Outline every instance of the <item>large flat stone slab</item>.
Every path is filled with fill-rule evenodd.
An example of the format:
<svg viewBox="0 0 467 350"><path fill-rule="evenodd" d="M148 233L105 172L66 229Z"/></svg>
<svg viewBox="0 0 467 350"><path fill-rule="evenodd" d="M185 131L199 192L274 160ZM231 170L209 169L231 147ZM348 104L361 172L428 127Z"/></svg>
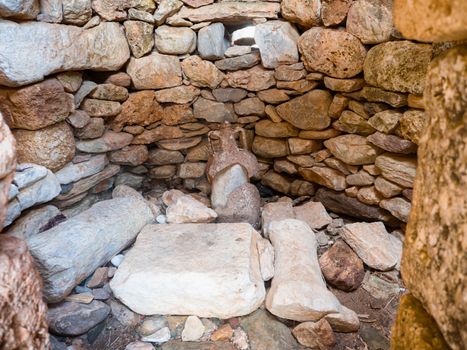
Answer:
<svg viewBox="0 0 467 350"><path fill-rule="evenodd" d="M141 231L134 246L127 254L124 261L119 267L110 285L114 295L135 312L145 315L159 314L182 315L194 315L205 317L229 318L249 314L258 308L264 300L265 290L260 271L259 260L256 244L260 236L249 224L241 223L223 224L183 224L149 225Z"/></svg>
<svg viewBox="0 0 467 350"><path fill-rule="evenodd" d="M130 244L141 229L153 219L152 211L142 200L126 197L99 202L84 212L42 233L28 238L27 243L44 281L44 296L47 302L57 302L66 297L74 287L91 274L100 266L106 263L114 256Z"/></svg>
<svg viewBox="0 0 467 350"><path fill-rule="evenodd" d="M86 70L113 71L117 70L128 60L130 53L128 44L122 29L118 23L105 22L93 28L85 30L79 27L39 22L33 22L17 23L5 20L0 20L0 51L2 55L0 70L0 85L13 86L20 86L42 80L45 76L56 72L72 70Z"/></svg>

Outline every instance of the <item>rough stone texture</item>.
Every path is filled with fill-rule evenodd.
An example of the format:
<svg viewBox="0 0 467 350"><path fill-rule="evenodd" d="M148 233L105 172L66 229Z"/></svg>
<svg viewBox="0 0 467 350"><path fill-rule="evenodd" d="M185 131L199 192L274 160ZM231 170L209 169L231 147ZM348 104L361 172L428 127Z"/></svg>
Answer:
<svg viewBox="0 0 467 350"><path fill-rule="evenodd" d="M272 86L276 83L274 77L274 71L264 69L264 68L258 65L246 70L237 71L226 74L226 79L230 86L234 88L242 88L251 91L259 91L267 89Z"/></svg>
<svg viewBox="0 0 467 350"><path fill-rule="evenodd" d="M328 115L328 110L332 100L331 94L325 90L313 90L302 96L295 98L276 107L276 110L280 117L300 129L309 130L321 130L327 128L330 124L330 119Z"/></svg>
<svg viewBox="0 0 467 350"><path fill-rule="evenodd" d="M394 268L400 261L402 250L402 244L394 237L387 232L382 222L376 222L372 223L358 223L348 224L344 226L341 232L341 236L352 248L363 261L369 266L375 269L385 271Z"/></svg>
<svg viewBox="0 0 467 350"><path fill-rule="evenodd" d="M227 104L219 102L213 101L200 97L193 105L194 109L193 110L194 117L198 119L204 119L208 122L214 122L221 123L226 121L229 122L235 122L237 119L232 104Z"/></svg>
<svg viewBox="0 0 467 350"><path fill-rule="evenodd" d="M4 349L31 349L44 350L49 349L49 337L46 316L46 306L42 299L41 289L42 285L40 277L35 267L34 262L29 253L25 242L17 238L3 236L0 242L0 283L3 287L0 293L0 341Z"/></svg>
<svg viewBox="0 0 467 350"><path fill-rule="evenodd" d="M399 132L402 137L411 141L418 145L422 133L427 122L425 112L418 110L407 110L402 116L399 121L400 129L399 127Z"/></svg>
<svg viewBox="0 0 467 350"><path fill-rule="evenodd" d="M198 31L198 37L197 48L200 56L204 59L219 59L223 58L225 53L229 46L229 41L225 37L225 26L221 23L214 23L206 27L202 28Z"/></svg>
<svg viewBox="0 0 467 350"><path fill-rule="evenodd" d="M53 304L48 308L47 319L50 328L54 333L62 335L75 336L85 333L102 321L107 317L110 312L110 307L106 304L100 301L94 300L90 304L86 304L74 302L65 302Z"/></svg>
<svg viewBox="0 0 467 350"><path fill-rule="evenodd" d="M392 329L392 342L394 350L417 349L442 350L448 350L449 348L434 319L429 315L420 302L410 294L406 294L401 297L398 311L395 323Z"/></svg>
<svg viewBox="0 0 467 350"><path fill-rule="evenodd" d="M295 28L290 23L283 21L268 21L268 22L260 24L255 27L255 42L259 49L261 56L262 65L266 68L275 68L282 64L292 64L298 62L299 57L298 53L297 44L299 34Z"/></svg>
<svg viewBox="0 0 467 350"><path fill-rule="evenodd" d="M293 209L296 219L306 222L310 228L315 229L320 229L326 226L332 222L332 219L327 212L322 203L310 201L302 205L294 207Z"/></svg>
<svg viewBox="0 0 467 350"><path fill-rule="evenodd" d="M462 349L462 344L467 343L467 332L464 326L467 322L467 308L463 300L467 287L465 276L466 262L466 217L467 199L465 194L466 180L467 149L465 144L467 137L465 125L467 104L465 96L467 80L467 48L459 47L450 50L435 60L430 66L425 94L425 103L427 108L428 124L420 141L417 176L414 190L412 211L406 233L402 272L404 280L411 292L433 316L450 347L454 349Z"/></svg>
<svg viewBox="0 0 467 350"><path fill-rule="evenodd" d="M23 239L38 233L54 218L60 214L60 210L52 205L48 205L32 209L25 214L21 216L21 218L17 219L14 224L10 226L6 232L8 235Z"/></svg>
<svg viewBox="0 0 467 350"><path fill-rule="evenodd" d="M320 72L335 78L350 78L356 75L362 71L366 50L358 38L347 32L330 29L318 28L313 28L303 33L298 42L298 47L305 65L309 70Z"/></svg>
<svg viewBox="0 0 467 350"><path fill-rule="evenodd" d="M431 45L425 44L418 44L407 41L395 41L378 45L373 47L369 50L365 60L364 69L365 80L368 84L382 88L386 90L401 92L409 92L415 94L422 94L425 84L425 78L430 61L433 53Z"/></svg>
<svg viewBox="0 0 467 350"><path fill-rule="evenodd" d="M48 79L43 82L19 89L4 89L0 90L0 110L10 128L16 128L32 130L36 130L63 121L74 108L73 97L65 92L61 83L56 79Z"/></svg>
<svg viewBox="0 0 467 350"><path fill-rule="evenodd" d="M203 60L198 56L194 55L189 57L183 61L181 65L183 70L183 73L192 81L193 85L200 87L209 87L213 89L217 87L220 83L223 80L224 76L220 70L212 63L208 61Z"/></svg>
<svg viewBox="0 0 467 350"><path fill-rule="evenodd" d="M114 295L136 312L147 315L156 314L187 315L196 315L200 317L210 317L227 318L248 314L257 309L264 299L265 292L260 270L256 242L259 236L249 224L182 224L154 225L148 226L140 233L134 246L118 269L110 285ZM194 288L182 288L189 282ZM153 264L157 260L158 264Z"/></svg>
<svg viewBox="0 0 467 350"><path fill-rule="evenodd" d="M161 103L174 103L183 104L192 102L200 93L199 89L193 86L185 86L184 85L176 87L155 91L157 101Z"/></svg>
<svg viewBox="0 0 467 350"><path fill-rule="evenodd" d="M457 40L464 40L467 36L467 5L465 1L461 0L440 1L438 0L417 0L413 1L399 0L395 0L393 8L394 18L394 22L397 28L406 38L427 42L433 41L438 42Z"/></svg>
<svg viewBox="0 0 467 350"><path fill-rule="evenodd" d="M122 104L122 110L113 120L111 126L114 131L121 131L122 128L127 125L136 125L147 126L162 119L163 114L163 110L157 101L156 91L146 90L133 93L130 94L128 99Z"/></svg>
<svg viewBox="0 0 467 350"><path fill-rule="evenodd" d="M32 255L36 262L45 284L44 291L44 298L49 302L56 302L62 300L79 283L131 243L143 226L150 222L154 218L151 210L144 202L134 198L126 197L99 202L84 212L40 234L29 238L27 242Z"/></svg>
<svg viewBox="0 0 467 350"><path fill-rule="evenodd" d="M405 140L394 135L388 135L378 132L377 132L367 137L368 141L378 147L388 152L404 154L411 154L416 153L418 147L414 143L408 140Z"/></svg>
<svg viewBox="0 0 467 350"><path fill-rule="evenodd" d="M392 12L392 0L356 0L351 6L347 15L346 30L360 39L365 44L376 44L389 40L394 29L393 27Z"/></svg>
<svg viewBox="0 0 467 350"><path fill-rule="evenodd" d="M299 168L299 173L305 180L316 183L336 191L342 191L347 187L345 177L340 171L327 167L314 166L310 168Z"/></svg>
<svg viewBox="0 0 467 350"><path fill-rule="evenodd" d="M139 58L131 58L127 68L127 73L129 74L136 89L156 89L172 87L181 85L182 81L181 74L181 69L179 61L177 57L166 55L164 55L154 52L149 55Z"/></svg>
<svg viewBox="0 0 467 350"><path fill-rule="evenodd" d="M39 22L26 22L20 24L4 20L0 24L0 48L3 63L0 69L0 84L8 86L19 86L42 80L45 76L58 71L89 69L111 71L118 70L128 59L131 54L124 34L118 23L103 23L86 31L79 27ZM43 43L41 46L36 43Z"/></svg>
<svg viewBox="0 0 467 350"><path fill-rule="evenodd" d="M75 153L75 143L72 131L70 127L67 123L63 121L54 125L34 131L18 129L13 132L15 138L17 143L17 152L18 162L23 163L35 163L46 167L53 171L59 170L72 159Z"/></svg>
<svg viewBox="0 0 467 350"><path fill-rule="evenodd" d="M404 187L412 188L415 178L416 173L417 159L404 156L393 155L389 153L385 153L377 157L375 161L375 165L381 170L382 176L391 181Z"/></svg>
<svg viewBox="0 0 467 350"><path fill-rule="evenodd" d="M265 310L260 309L244 318L240 321L240 325L247 333L251 350L266 350L270 349L293 350L297 349L298 345L291 333L290 329L285 325L276 319Z"/></svg>
<svg viewBox="0 0 467 350"><path fill-rule="evenodd" d="M39 1L35 0L20 1L14 0L3 0L0 4L0 17L7 18L21 19L25 20L26 19L35 19L39 12Z"/></svg>
<svg viewBox="0 0 467 350"><path fill-rule="evenodd" d="M16 142L8 126L5 122L1 113L0 114L0 159L3 159L0 163L0 227L2 227L7 213L7 205L9 198L10 185L13 179L16 167Z"/></svg>
<svg viewBox="0 0 467 350"><path fill-rule="evenodd" d="M331 347L336 344L336 339L330 324L325 318L323 318L317 322L305 322L300 324L293 329L293 335L298 339L299 343L309 348L324 348Z"/></svg>
<svg viewBox="0 0 467 350"><path fill-rule="evenodd" d="M63 22L67 24L71 24L80 26L86 24L90 20L92 15L91 0L62 0Z"/></svg>
<svg viewBox="0 0 467 350"><path fill-rule="evenodd" d="M283 157L287 155L288 151L287 142L282 139L277 139L267 138L259 136L256 136L253 142L252 146L252 150L254 154L261 157L268 158L272 158Z"/></svg>
<svg viewBox="0 0 467 350"><path fill-rule="evenodd" d="M333 246L324 253L319 259L320 268L327 282L339 289L346 291L354 290L359 287L364 278L365 272L362 260L357 256L349 246L342 241L337 241Z"/></svg>
<svg viewBox="0 0 467 350"><path fill-rule="evenodd" d="M90 153L102 153L110 151L117 150L129 145L133 138L132 134L124 133L117 133L109 130L104 133L102 137L96 139L83 141L78 141L76 145L77 149L83 152Z"/></svg>
<svg viewBox="0 0 467 350"><path fill-rule="evenodd" d="M159 27L155 30L155 45L159 52L165 54L175 55L179 55L188 54L194 51L196 47L196 35L194 31L189 28L179 27L172 27L163 25Z"/></svg>
<svg viewBox="0 0 467 350"><path fill-rule="evenodd" d="M372 164L381 152L378 148L370 144L366 139L367 138L357 135L343 135L325 141L324 144L336 158L341 159L345 164L355 165Z"/></svg>
<svg viewBox="0 0 467 350"><path fill-rule="evenodd" d="M150 52L154 45L153 31L153 27L151 24L140 21L124 21L125 33L132 53L134 57L139 58Z"/></svg>
<svg viewBox="0 0 467 350"><path fill-rule="evenodd" d="M178 198L170 205L168 207L166 211L167 221L169 223L179 224L188 223L208 223L214 221L217 217L216 212L205 205L199 201L188 195L185 195Z"/></svg>
<svg viewBox="0 0 467 350"><path fill-rule="evenodd" d="M209 5L198 8L183 7L177 15L177 17L187 19L192 22L198 23L199 22L238 22L243 23L247 20L257 18L277 18L280 10L280 5L277 3L255 2L222 2Z"/></svg>
<svg viewBox="0 0 467 350"><path fill-rule="evenodd" d="M307 0L282 0L281 3L281 13L283 17L287 20L291 22L296 23L305 28L309 28L320 24L320 16L321 4L319 0L305 1Z"/></svg>
<svg viewBox="0 0 467 350"><path fill-rule="evenodd" d="M393 215L403 222L407 222L409 217L410 209L411 211L411 206L410 202L403 198L397 197L398 198L393 198L380 201L379 206L389 211Z"/></svg>
<svg viewBox="0 0 467 350"><path fill-rule="evenodd" d="M334 295L327 290L320 270L316 251L317 247L316 239L313 232L308 225L301 221L292 219L273 221L268 228L269 236L275 251L275 275L266 299L266 307L270 312L279 317L300 321L318 320L327 314L339 312L341 305ZM289 295L295 295L292 300Z"/></svg>

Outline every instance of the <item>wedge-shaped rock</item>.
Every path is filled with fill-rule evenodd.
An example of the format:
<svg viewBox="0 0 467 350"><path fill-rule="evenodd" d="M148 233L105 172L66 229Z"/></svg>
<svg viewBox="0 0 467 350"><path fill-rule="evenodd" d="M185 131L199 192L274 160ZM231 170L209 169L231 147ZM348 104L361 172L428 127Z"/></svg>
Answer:
<svg viewBox="0 0 467 350"><path fill-rule="evenodd" d="M299 220L289 219L280 221L272 221L269 226L269 237L274 247L275 253L275 274L266 301L266 307L270 312L279 317L299 321L316 321L330 313L338 313L342 307L337 299L326 287L319 265L317 254L317 242L314 234L307 224Z"/></svg>
<svg viewBox="0 0 467 350"><path fill-rule="evenodd" d="M180 315L194 315L205 317L229 318L249 314L258 308L264 300L265 290L260 271L258 252L256 246L259 235L249 224L237 223L233 224L173 224L148 226L140 233L134 246L127 254L110 284L113 294L135 312L145 315L161 314Z"/></svg>
<svg viewBox="0 0 467 350"><path fill-rule="evenodd" d="M128 44L122 29L118 23L105 22L93 28L86 30L78 27L40 22L25 22L20 24L2 19L0 23L0 51L2 55L2 63L0 67L0 85L13 86L20 86L42 80L45 76L55 72L73 70L82 70L86 69L108 71L116 71L127 61L130 55Z"/></svg>
<svg viewBox="0 0 467 350"><path fill-rule="evenodd" d="M27 241L31 254L35 260L44 281L44 296L47 302L58 302L67 296L75 286L131 243L142 228L154 219L150 208L142 200L126 197L99 202L84 212L40 234L30 237Z"/></svg>
<svg viewBox="0 0 467 350"><path fill-rule="evenodd" d="M277 3L257 1L250 2L222 2L196 8L183 7L175 17L186 19L192 22L245 22L245 20L256 18L277 18L280 10L280 5Z"/></svg>
<svg viewBox="0 0 467 350"><path fill-rule="evenodd" d="M341 233L342 238L346 241L363 261L369 266L375 269L384 271L389 270L394 267L400 262L402 250L402 246L395 237L390 235L382 222L367 223L362 223L346 224Z"/></svg>

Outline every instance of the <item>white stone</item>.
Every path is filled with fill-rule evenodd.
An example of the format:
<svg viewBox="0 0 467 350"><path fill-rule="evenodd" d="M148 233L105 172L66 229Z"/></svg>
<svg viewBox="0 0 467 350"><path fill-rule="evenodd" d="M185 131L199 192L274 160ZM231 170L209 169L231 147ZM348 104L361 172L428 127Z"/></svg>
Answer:
<svg viewBox="0 0 467 350"><path fill-rule="evenodd" d="M118 23L105 22L91 29L87 30L74 26L36 22L17 23L5 20L0 20L0 51L2 55L2 63L0 67L0 85L13 86L25 85L42 80L45 76L55 72L75 70L87 70L116 71L130 58L130 50L125 36L122 29Z"/></svg>
<svg viewBox="0 0 467 350"><path fill-rule="evenodd" d="M365 223L358 223L348 224L343 227L341 231L341 236L364 262L367 265L375 269L383 271L390 270L400 263L402 249L402 245L395 242L392 237L387 231L383 223L381 222Z"/></svg>
<svg viewBox="0 0 467 350"><path fill-rule="evenodd" d="M170 340L171 338L171 333L169 328L167 327L163 327L157 331L152 334L142 337L141 340L145 342L149 342L154 343L161 344Z"/></svg>
<svg viewBox="0 0 467 350"><path fill-rule="evenodd" d="M192 53L196 48L196 35L194 31L189 28L179 27L172 27L164 25L159 27L155 31L155 45L160 53L175 55L180 55Z"/></svg>
<svg viewBox="0 0 467 350"><path fill-rule="evenodd" d="M106 167L108 163L108 159L106 154L100 154L90 158L89 160L83 162L77 163L70 162L57 172L55 174L60 184L66 184L77 181L81 179L95 174L101 171Z"/></svg>
<svg viewBox="0 0 467 350"><path fill-rule="evenodd" d="M19 192L18 187L13 184L11 184L9 188L8 195L8 201L9 201L16 197Z"/></svg>
<svg viewBox="0 0 467 350"><path fill-rule="evenodd" d="M225 37L225 26L221 23L215 23L210 25L199 30L198 35L198 43L197 47L199 55L204 59L208 59L212 60L224 58L224 54L229 46L229 41Z"/></svg>
<svg viewBox="0 0 467 350"><path fill-rule="evenodd" d="M51 200L59 195L61 191L61 187L55 175L51 171L47 169L47 175L42 179L28 187L22 189L16 197L20 204L22 211L35 205L45 203Z"/></svg>
<svg viewBox="0 0 467 350"><path fill-rule="evenodd" d="M325 318L329 323L334 331L339 332L354 332L358 331L360 323L358 316L354 311L342 305L339 313L331 313L325 316Z"/></svg>
<svg viewBox="0 0 467 350"><path fill-rule="evenodd" d="M269 240L265 239L258 239L257 246L259 255L260 263L261 274L264 281L270 280L274 275L274 249Z"/></svg>
<svg viewBox="0 0 467 350"><path fill-rule="evenodd" d="M248 54L252 52L251 46L244 45L234 46L228 48L225 52L225 56L229 58L234 57L236 57Z"/></svg>
<svg viewBox="0 0 467 350"><path fill-rule="evenodd" d="M166 212L167 222L170 223L205 223L214 221L217 217L217 213L213 210L209 208L205 205L187 194L176 199L176 201L167 208Z"/></svg>
<svg viewBox="0 0 467 350"><path fill-rule="evenodd" d="M21 207L17 199L16 198L9 202L8 203L7 210L5 220L3 226L4 224L3 228L11 224L21 213Z"/></svg>
<svg viewBox="0 0 467 350"><path fill-rule="evenodd" d="M167 219L165 215L161 214L156 217L156 222L160 224L165 224L167 223Z"/></svg>
<svg viewBox="0 0 467 350"><path fill-rule="evenodd" d="M199 318L195 316L190 316L186 319L185 323L184 328L181 335L182 337L182 341L196 341L200 339L203 335L205 330L205 327Z"/></svg>
<svg viewBox="0 0 467 350"><path fill-rule="evenodd" d="M141 341L136 341L128 344L127 345L125 348L125 350L155 350L154 346L152 346L152 344Z"/></svg>
<svg viewBox="0 0 467 350"><path fill-rule="evenodd" d="M150 225L143 229L110 283L114 295L135 312L145 315L195 315L203 317L229 318L249 314L260 306L264 299L265 291L260 271L258 252L255 245L260 235L248 224L184 224Z"/></svg>
<svg viewBox="0 0 467 350"><path fill-rule="evenodd" d="M118 254L115 256L110 260L113 266L117 267L122 263L124 259L124 255L122 254Z"/></svg>
<svg viewBox="0 0 467 350"><path fill-rule="evenodd" d="M249 182L248 175L245 168L239 164L235 164L230 167L228 171L219 172L214 179L211 190L211 203L214 209L219 207L223 207L227 204L229 196L234 190L244 184Z"/></svg>
<svg viewBox="0 0 467 350"><path fill-rule="evenodd" d="M17 166L16 171L14 175L13 182L19 190L32 184L43 178L47 175L47 168L41 165L30 163L22 163Z"/></svg>
<svg viewBox="0 0 467 350"><path fill-rule="evenodd" d="M317 243L313 232L306 223L293 219L274 221L269 225L269 236L275 250L275 273L266 300L266 308L273 314L279 317L299 321L317 321L329 313L339 313L341 306L337 299L326 287L319 265L317 255Z"/></svg>
<svg viewBox="0 0 467 350"><path fill-rule="evenodd" d="M44 281L44 296L47 302L56 302L61 300L70 293L72 289L99 267L107 263L110 259L129 245L144 226L152 220L152 213L149 207L142 201L127 197L108 200L94 204L91 208L67 220L40 234L30 237L27 241L31 254L37 263L39 271Z"/></svg>
<svg viewBox="0 0 467 350"><path fill-rule="evenodd" d="M281 21L269 21L256 26L255 37L255 42L260 51L262 63L265 68L275 68L280 65L285 64L292 64L298 62L299 57L297 45L297 42L300 36L298 32L289 22Z"/></svg>

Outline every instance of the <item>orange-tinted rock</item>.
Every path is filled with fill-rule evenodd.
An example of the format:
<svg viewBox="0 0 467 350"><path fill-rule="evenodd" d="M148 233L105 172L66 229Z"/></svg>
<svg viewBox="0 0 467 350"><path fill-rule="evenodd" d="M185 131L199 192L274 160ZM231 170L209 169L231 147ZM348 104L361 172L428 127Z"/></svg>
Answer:
<svg viewBox="0 0 467 350"><path fill-rule="evenodd" d="M135 137L132 142L134 144L148 144L156 142L162 140L166 140L180 138L184 136L182 132L179 127L162 125L153 129L147 130L140 134Z"/></svg>
<svg viewBox="0 0 467 350"><path fill-rule="evenodd" d="M56 79L52 78L39 83L18 89L8 89L0 90L0 109L9 127L13 129L17 128L21 129L36 130L63 121L74 108L73 99L72 95L65 92L62 84Z"/></svg>
<svg viewBox="0 0 467 350"><path fill-rule="evenodd" d="M303 27L308 28L318 25L320 22L320 7L321 5L319 0L314 0L310 1L306 0L282 0L281 3L281 11L283 18L291 22L296 23Z"/></svg>
<svg viewBox="0 0 467 350"><path fill-rule="evenodd" d="M186 123L195 122L196 120L194 117L192 108L189 104L179 105L175 104L164 108L163 111L162 123L166 125L170 125L172 126Z"/></svg>
<svg viewBox="0 0 467 350"><path fill-rule="evenodd" d="M347 187L344 175L339 171L326 167L318 167L317 166L310 168L299 168L299 173L305 180L310 181L337 191L342 191Z"/></svg>
<svg viewBox="0 0 467 350"><path fill-rule="evenodd" d="M306 31L300 38L298 44L305 65L308 70L320 72L335 78L350 78L361 72L363 68L363 64L366 54L366 50L358 38L344 31L340 31L331 29L326 29L317 27Z"/></svg>
<svg viewBox="0 0 467 350"><path fill-rule="evenodd" d="M266 137L256 136L253 143L252 148L253 152L258 156L266 158L274 158L286 156L288 153L288 149L286 140L282 139L264 138Z"/></svg>
<svg viewBox="0 0 467 350"><path fill-rule="evenodd" d="M137 146L131 145L133 146L127 146L119 150L113 151L110 155L110 162L123 165L128 165L135 166L143 164L148 158L148 148L144 145L135 145Z"/></svg>
<svg viewBox="0 0 467 350"><path fill-rule="evenodd" d="M120 114L116 116L112 123L112 130L119 131L126 125L137 125L146 126L162 119L163 114L163 110L156 99L156 92L149 90L148 90L131 93L128 98L122 105L122 110Z"/></svg>
<svg viewBox="0 0 467 350"><path fill-rule="evenodd" d="M321 16L324 26L331 26L339 24L344 21L347 15L349 9L352 3L352 0L322 0L321 7Z"/></svg>
<svg viewBox="0 0 467 350"><path fill-rule="evenodd" d="M14 237L2 237L0 244L0 283L3 287L0 292L0 336L3 349L31 349L44 350L49 349L49 337L46 316L46 306L42 299L42 282L24 241Z"/></svg>
<svg viewBox="0 0 467 350"><path fill-rule="evenodd" d="M242 88L251 91L259 91L267 89L275 84L274 71L270 70L267 70L258 65L249 69L231 72L226 75L226 79L228 83L231 87L238 88Z"/></svg>
<svg viewBox="0 0 467 350"><path fill-rule="evenodd" d="M67 163L72 160L75 153L75 143L71 127L65 122L61 122L54 125L34 131L17 129L13 132L17 142L17 157L19 163L34 163L45 166L54 172L62 168Z"/></svg>
<svg viewBox="0 0 467 350"><path fill-rule="evenodd" d="M330 124L330 119L328 115L328 111L332 98L330 92L323 90L314 90L302 96L297 97L276 107L276 110L280 117L300 129L309 130L321 130L327 128Z"/></svg>
<svg viewBox="0 0 467 350"><path fill-rule="evenodd" d="M212 63L208 61L202 59L198 56L194 55L187 58L181 64L184 74L189 78L193 85L201 87L209 87L213 89L217 87L223 79L224 77L223 73Z"/></svg>
<svg viewBox="0 0 467 350"><path fill-rule="evenodd" d="M292 333L297 339L299 343L307 347L312 348L323 348L323 349L331 347L336 343L336 339L333 331L328 321L324 318L323 318L317 322L305 322L300 324L293 329Z"/></svg>

